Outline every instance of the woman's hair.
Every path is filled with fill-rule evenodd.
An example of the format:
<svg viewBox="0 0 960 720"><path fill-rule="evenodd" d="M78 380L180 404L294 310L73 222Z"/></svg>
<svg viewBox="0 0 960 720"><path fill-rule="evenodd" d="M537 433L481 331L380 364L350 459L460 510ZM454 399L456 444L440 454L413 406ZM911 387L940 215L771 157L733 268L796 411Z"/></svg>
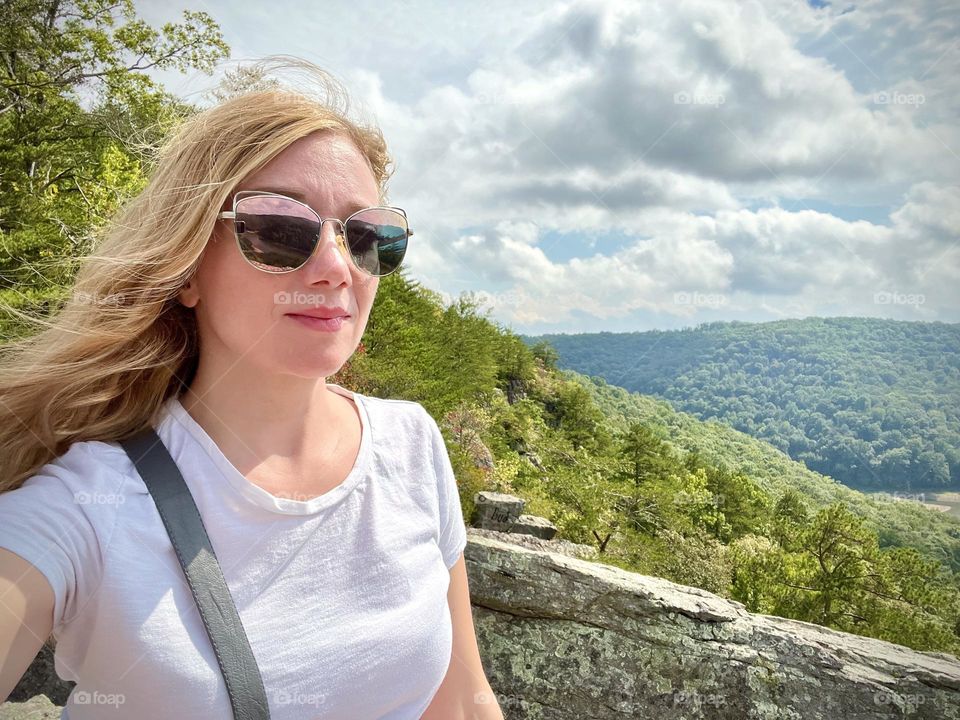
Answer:
<svg viewBox="0 0 960 720"><path fill-rule="evenodd" d="M348 119L349 99L339 80L309 62L288 56L271 56L255 64L255 75L262 77L273 68L292 67L326 91L323 99L276 84L232 96L187 118L158 149L146 188L126 204L97 235L92 253L83 258L65 304L49 319L20 316L41 326L41 331L0 348L0 493L18 487L46 463L64 453L75 442L87 440L113 441L126 437L154 422L165 399L184 390L193 379L198 359L198 337L194 311L178 302L178 292L196 270L221 208L239 183L299 139L318 131L340 132L349 136L367 159L385 205L386 187L393 165L380 129Z"/></svg>

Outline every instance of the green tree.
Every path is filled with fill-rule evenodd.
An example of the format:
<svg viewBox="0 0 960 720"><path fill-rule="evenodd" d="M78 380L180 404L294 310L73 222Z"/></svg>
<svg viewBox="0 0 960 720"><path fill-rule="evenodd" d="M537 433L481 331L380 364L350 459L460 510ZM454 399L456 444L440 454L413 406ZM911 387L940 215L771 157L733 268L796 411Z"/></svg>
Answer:
<svg viewBox="0 0 960 720"><path fill-rule="evenodd" d="M545 403L547 423L562 432L571 442L575 448L586 448L601 452L607 449L612 441L610 434L607 430L605 417L596 405L588 392L578 384L570 381L561 380Z"/></svg>
<svg viewBox="0 0 960 720"><path fill-rule="evenodd" d="M210 71L217 60L229 54L218 27L206 13L186 11L182 24L168 23L158 31L137 18L132 0L2 0L0 35L0 211L0 299L15 306L49 309L75 270L73 260L91 249L92 233L128 197L141 189L152 151L171 126L192 109L155 84L144 72L149 68Z"/></svg>
<svg viewBox="0 0 960 720"><path fill-rule="evenodd" d="M626 477L636 485L640 485L651 478L661 476L672 467L672 463L669 448L651 428L641 423L632 423L626 432L619 436L620 454L626 466Z"/></svg>
<svg viewBox="0 0 960 720"><path fill-rule="evenodd" d="M559 355L553 346L549 343L545 341L541 341L532 346L532 351L534 355L543 365L547 369L552 370L556 370L559 360Z"/></svg>
<svg viewBox="0 0 960 720"><path fill-rule="evenodd" d="M781 496L774 507L771 532L772 537L786 550L795 551L800 549L799 542L799 530L806 525L809 519L809 512L807 506L800 493L793 489L788 489Z"/></svg>
<svg viewBox="0 0 960 720"><path fill-rule="evenodd" d="M769 519L771 511L769 497L757 484L742 472L733 472L723 466L712 466L705 469L708 488L713 495L715 504L723 511L726 529L717 528L712 530L712 534L724 543L744 535L761 532Z"/></svg>
<svg viewBox="0 0 960 720"><path fill-rule="evenodd" d="M527 345L516 335L511 332L503 330L499 336L493 339L493 351L498 370L497 375L497 386L506 393L507 401L512 404L522 399L534 382L535 372L535 356Z"/></svg>
<svg viewBox="0 0 960 720"><path fill-rule="evenodd" d="M862 520L853 515L841 502L819 511L809 527L801 531L800 538L804 562L788 584L803 592L795 596L799 607L804 608L804 614L814 622L835 627L856 617L855 610L859 596L867 585L870 574L880 559L876 535L864 528Z"/></svg>

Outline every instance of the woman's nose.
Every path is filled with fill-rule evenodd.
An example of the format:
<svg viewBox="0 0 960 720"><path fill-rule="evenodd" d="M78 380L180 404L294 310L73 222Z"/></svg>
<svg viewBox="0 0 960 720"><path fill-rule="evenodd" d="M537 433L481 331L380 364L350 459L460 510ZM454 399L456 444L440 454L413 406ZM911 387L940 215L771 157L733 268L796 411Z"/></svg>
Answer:
<svg viewBox="0 0 960 720"><path fill-rule="evenodd" d="M342 223L334 217L323 221L317 247L304 269L310 276L308 281L315 282L321 278L328 279L338 284L345 279L349 280L351 271L352 261L346 242Z"/></svg>

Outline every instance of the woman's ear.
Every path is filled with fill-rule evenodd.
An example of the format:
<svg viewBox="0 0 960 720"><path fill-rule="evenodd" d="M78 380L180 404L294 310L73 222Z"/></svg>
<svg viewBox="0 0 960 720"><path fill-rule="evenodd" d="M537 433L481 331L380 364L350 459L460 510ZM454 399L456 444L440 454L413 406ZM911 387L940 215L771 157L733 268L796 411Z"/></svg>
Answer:
<svg viewBox="0 0 960 720"><path fill-rule="evenodd" d="M186 307L191 308L195 307L199 300L199 291L195 280L190 279L179 292L178 296L181 303Z"/></svg>

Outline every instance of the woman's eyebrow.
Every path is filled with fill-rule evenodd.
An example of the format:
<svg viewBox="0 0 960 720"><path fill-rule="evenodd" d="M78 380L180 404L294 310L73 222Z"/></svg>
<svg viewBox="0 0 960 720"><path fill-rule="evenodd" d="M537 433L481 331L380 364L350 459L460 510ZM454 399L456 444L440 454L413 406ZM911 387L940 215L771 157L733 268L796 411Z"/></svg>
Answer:
<svg viewBox="0 0 960 720"><path fill-rule="evenodd" d="M283 188L257 187L256 189L260 191L284 195L304 203L312 206L305 193L299 191L295 189ZM371 206L364 202L356 200L346 204L345 207L349 214Z"/></svg>

